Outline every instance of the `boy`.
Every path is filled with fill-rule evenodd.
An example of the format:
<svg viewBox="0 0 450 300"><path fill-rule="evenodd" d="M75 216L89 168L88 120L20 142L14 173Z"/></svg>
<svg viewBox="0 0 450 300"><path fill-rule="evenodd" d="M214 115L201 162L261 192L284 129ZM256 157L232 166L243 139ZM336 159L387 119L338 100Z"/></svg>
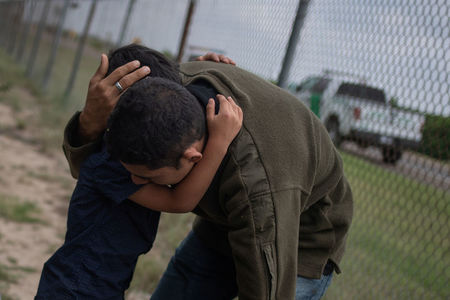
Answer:
<svg viewBox="0 0 450 300"><path fill-rule="evenodd" d="M160 214L159 211L174 212L190 212L197 204L205 193L223 158L229 145L242 126L242 112L232 99L217 95L220 105L220 112L215 116L215 102L211 98L206 108L206 116L209 136L204 149L205 140L193 146L199 151L189 152L177 159L177 164L167 169L168 179L178 184L173 189L162 185L166 183L165 177L149 178L131 174L123 167L131 164L124 164L112 158L104 146L100 152L93 154L83 163L77 185L73 193L69 209L65 242L45 264L42 273L36 299L123 299L123 293L129 286L138 256L149 251L155 238ZM193 96L181 86L176 83L161 79L150 79L162 81L162 87L171 91L163 93L164 97L156 99L154 103L158 106L158 101L180 101ZM171 122L176 121L183 127L183 116L203 114L200 104L192 107L192 111L180 111L160 116L161 121ZM192 142L206 133L200 130L192 133L192 137L180 136L186 143L185 148L192 149ZM186 179L169 177L172 170L186 170ZM134 97L146 97L146 94L130 94ZM135 87L131 87L126 93L133 93ZM145 137L141 136L136 138L151 138L151 134ZM177 136L175 131L168 136Z"/></svg>

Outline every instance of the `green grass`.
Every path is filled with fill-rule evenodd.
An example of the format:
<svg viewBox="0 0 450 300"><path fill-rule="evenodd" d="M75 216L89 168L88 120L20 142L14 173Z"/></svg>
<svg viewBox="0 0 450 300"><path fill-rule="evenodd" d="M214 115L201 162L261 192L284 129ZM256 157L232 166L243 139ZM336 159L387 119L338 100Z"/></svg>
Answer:
<svg viewBox="0 0 450 300"><path fill-rule="evenodd" d="M10 269L6 266L0 263L0 295L1 300L13 300L13 298L8 295L7 292L9 284L14 283L16 283L18 279L16 275L12 275Z"/></svg>
<svg viewBox="0 0 450 300"><path fill-rule="evenodd" d="M17 282L17 277L12 275L10 271L9 272L10 268L2 264L0 264L0 282L13 283Z"/></svg>
<svg viewBox="0 0 450 300"><path fill-rule="evenodd" d="M354 218L349 237L347 249L342 266L344 273L336 277L327 295L327 299L446 299L449 295L448 289L450 260L449 251L450 242L449 237L450 193L394 173L344 153L343 155L345 171L353 190L355 205Z"/></svg>
<svg viewBox="0 0 450 300"><path fill-rule="evenodd" d="M15 264L17 263L14 259L8 258L8 260L13 266L8 266L0 263L0 300L13 300L16 299L7 294L7 291L10 284L17 284L20 280L20 274L17 272L33 273L38 271L34 268L18 266Z"/></svg>
<svg viewBox="0 0 450 300"><path fill-rule="evenodd" d="M42 223L38 216L40 212L38 208L34 203L30 202L25 202L21 201L18 197L2 194L0 192L0 217L12 221L22 223Z"/></svg>
<svg viewBox="0 0 450 300"><path fill-rule="evenodd" d="M50 182L57 183L64 189L68 191L72 192L74 184L72 179L51 174L47 171L41 171L37 172L33 171L27 171L26 173L28 178L30 178L40 180L46 182Z"/></svg>
<svg viewBox="0 0 450 300"><path fill-rule="evenodd" d="M130 290L136 290L151 293L155 288L171 257L174 253L175 249L192 227L192 222L194 218L194 214L162 214L155 243L151 251L145 255L141 256L138 261L133 279L130 286Z"/></svg>

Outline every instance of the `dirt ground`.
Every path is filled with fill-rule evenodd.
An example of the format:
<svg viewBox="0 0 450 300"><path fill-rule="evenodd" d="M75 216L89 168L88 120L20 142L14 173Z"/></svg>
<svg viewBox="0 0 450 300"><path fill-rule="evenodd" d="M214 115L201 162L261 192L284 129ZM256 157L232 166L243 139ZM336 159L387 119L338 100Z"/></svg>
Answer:
<svg viewBox="0 0 450 300"><path fill-rule="evenodd" d="M70 175L69 169L61 148L43 150L41 139L44 133L37 125L37 108L27 104L33 103L33 96L23 90L16 90L25 105L18 109L0 102L0 299L16 299L20 300L33 299L36 293L43 264L63 242L66 229L66 217L70 197L76 182ZM15 207L27 207L30 202L33 208L29 212L32 221L8 216L5 211L11 210ZM149 299L149 295L137 292L127 293L127 300ZM61 142L63 129L56 128L61 134Z"/></svg>
<svg viewBox="0 0 450 300"><path fill-rule="evenodd" d="M15 299L32 299L36 292L42 267L44 263L58 246L62 244L65 231L66 214L71 192L75 182L70 176L67 164L61 152L45 153L40 149L39 141L39 129L18 125L17 119L27 120L31 116L30 111L24 110L16 112L9 106L0 103L0 197L4 199L8 198L20 203L33 203L36 208L32 215L39 221L35 222L16 221L0 217L0 262L8 272L12 280L0 293L4 293Z"/></svg>

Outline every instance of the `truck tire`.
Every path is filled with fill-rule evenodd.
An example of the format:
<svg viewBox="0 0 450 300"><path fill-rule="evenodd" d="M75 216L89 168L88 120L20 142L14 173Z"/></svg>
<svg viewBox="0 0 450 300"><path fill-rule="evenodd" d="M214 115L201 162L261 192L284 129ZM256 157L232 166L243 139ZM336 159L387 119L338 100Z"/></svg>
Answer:
<svg viewBox="0 0 450 300"><path fill-rule="evenodd" d="M336 147L339 147L342 141L342 139L339 130L339 123L336 119L332 118L334 119L330 119L326 122L325 126L333 143Z"/></svg>
<svg viewBox="0 0 450 300"><path fill-rule="evenodd" d="M382 148L382 152L383 162L390 164L394 164L400 159L402 155L402 151L399 149L398 148L385 146L385 147Z"/></svg>

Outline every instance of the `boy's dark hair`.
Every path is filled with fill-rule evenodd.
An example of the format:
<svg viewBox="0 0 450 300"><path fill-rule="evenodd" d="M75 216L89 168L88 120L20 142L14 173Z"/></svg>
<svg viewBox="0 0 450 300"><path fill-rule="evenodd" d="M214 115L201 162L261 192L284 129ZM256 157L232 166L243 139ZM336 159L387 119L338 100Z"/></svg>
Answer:
<svg viewBox="0 0 450 300"><path fill-rule="evenodd" d="M109 64L107 75L108 75L117 68L125 64L134 60L139 60L141 64L140 66L148 66L151 70L150 77L160 77L168 79L181 84L181 78L179 74L179 67L175 62L168 59L161 53L157 51L138 44L130 44L114 50L108 54Z"/></svg>
<svg viewBox="0 0 450 300"><path fill-rule="evenodd" d="M107 149L113 158L118 159L125 163L144 165L153 170L163 167L179 167L179 161L186 149L196 141L201 139L205 135L206 125L204 112L200 104L193 95L182 86L169 80L161 78L145 78L132 86L121 96L109 119L105 140Z"/></svg>

